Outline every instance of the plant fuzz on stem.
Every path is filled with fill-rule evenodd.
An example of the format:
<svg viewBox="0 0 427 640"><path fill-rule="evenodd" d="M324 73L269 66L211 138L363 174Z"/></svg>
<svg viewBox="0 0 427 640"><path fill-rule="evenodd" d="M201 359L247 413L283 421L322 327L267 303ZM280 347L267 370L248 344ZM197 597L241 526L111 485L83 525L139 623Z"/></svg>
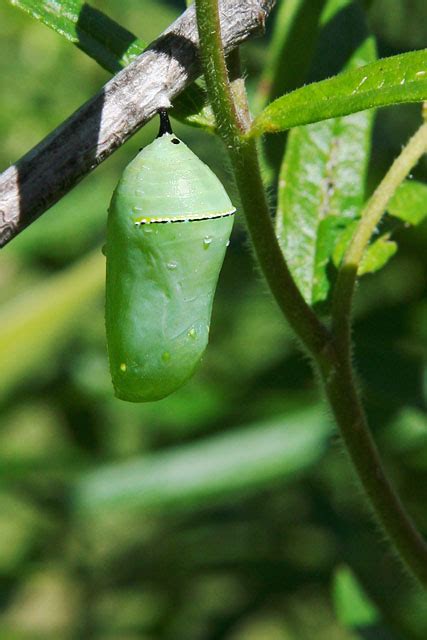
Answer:
<svg viewBox="0 0 427 640"><path fill-rule="evenodd" d="M294 331L313 358L320 372L326 394L350 457L373 510L400 558L423 585L427 587L427 546L406 512L387 476L374 441L370 433L356 387L352 370L350 341L342 343L327 330L304 300L291 275L289 268L278 244L271 220L261 176L255 143L248 139L237 116L229 81L221 39L218 5L216 0L196 0L196 11L199 33L201 57L209 96L220 134L228 149L251 237L260 266L276 300Z"/></svg>

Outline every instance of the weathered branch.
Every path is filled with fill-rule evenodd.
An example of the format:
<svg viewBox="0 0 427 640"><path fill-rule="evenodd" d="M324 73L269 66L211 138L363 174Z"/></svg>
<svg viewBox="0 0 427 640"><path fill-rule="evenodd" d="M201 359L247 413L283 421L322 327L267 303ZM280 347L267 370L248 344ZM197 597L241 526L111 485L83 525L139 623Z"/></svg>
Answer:
<svg viewBox="0 0 427 640"><path fill-rule="evenodd" d="M194 6L191 6L139 57L110 80L104 88L15 164L0 175L0 247L6 244L58 200L148 121L160 107L169 107L173 99L199 75L198 40ZM263 30L265 20L276 0L223 0L220 4L223 43L226 51L230 51L252 35Z"/></svg>

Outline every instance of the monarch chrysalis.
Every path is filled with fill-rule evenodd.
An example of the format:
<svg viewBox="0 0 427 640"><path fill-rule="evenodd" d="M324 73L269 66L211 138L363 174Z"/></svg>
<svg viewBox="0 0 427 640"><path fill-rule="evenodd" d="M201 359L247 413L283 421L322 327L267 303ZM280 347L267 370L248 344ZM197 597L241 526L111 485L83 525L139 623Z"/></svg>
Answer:
<svg viewBox="0 0 427 640"><path fill-rule="evenodd" d="M125 169L113 195L109 211L107 230L106 329L111 373L116 396L126 401L139 402L161 399L176 390L190 378L201 358L207 345L213 298L232 227L234 209L226 192L215 174L180 140L172 132L166 111L160 111L161 125L158 137L140 152Z"/></svg>

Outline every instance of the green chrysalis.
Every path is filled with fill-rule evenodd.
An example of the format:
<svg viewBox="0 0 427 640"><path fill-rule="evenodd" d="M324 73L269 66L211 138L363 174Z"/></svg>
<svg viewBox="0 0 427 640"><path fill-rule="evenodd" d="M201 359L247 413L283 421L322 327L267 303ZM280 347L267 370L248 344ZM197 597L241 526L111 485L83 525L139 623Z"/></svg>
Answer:
<svg viewBox="0 0 427 640"><path fill-rule="evenodd" d="M172 133L166 111L162 111L159 137L141 151L125 169L113 195L109 211L107 230L106 326L111 375L117 398L133 402L153 401L163 398L182 386L193 374L207 346L213 298L232 227L234 208L219 179L187 146Z"/></svg>

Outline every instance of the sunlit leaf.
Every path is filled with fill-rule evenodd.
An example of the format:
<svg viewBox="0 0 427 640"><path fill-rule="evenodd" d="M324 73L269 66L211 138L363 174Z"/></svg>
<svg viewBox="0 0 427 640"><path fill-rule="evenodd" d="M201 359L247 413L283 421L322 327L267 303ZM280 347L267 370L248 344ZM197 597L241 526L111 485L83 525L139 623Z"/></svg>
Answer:
<svg viewBox="0 0 427 640"><path fill-rule="evenodd" d="M427 184L422 183L414 180L408 180L401 184L391 200L387 208L389 214L411 225L419 225L427 216Z"/></svg>
<svg viewBox="0 0 427 640"><path fill-rule="evenodd" d="M408 225L418 225L427 217L427 185L411 180L401 184L388 206L388 214L403 221ZM358 271L359 276L369 273L373 273L384 267L397 251L398 247L397 243L390 239L391 233L385 233L370 243L366 250ZM337 226L332 234L328 236L330 250L332 247L332 255L334 266L339 266L358 223L357 219L344 228Z"/></svg>
<svg viewBox="0 0 427 640"><path fill-rule="evenodd" d="M360 276L378 271L385 266L388 262L397 252L398 246L396 242L390 239L390 233L385 233L372 241L368 246L365 252L358 269L358 275ZM349 225L334 236L331 241L331 250L332 260L335 267L339 267L347 248L356 229L359 221L355 220Z"/></svg>
<svg viewBox="0 0 427 640"><path fill-rule="evenodd" d="M389 234L385 234L370 244L367 249L360 263L358 271L358 275L362 275L376 272L385 266L390 259L396 253L398 248L397 243L389 239Z"/></svg>
<svg viewBox="0 0 427 640"><path fill-rule="evenodd" d="M427 99L427 48L382 59L364 66L359 69L353 69L323 81L307 85L279 98L269 105L254 121L251 130L253 136L281 131L297 126L346 115L369 109L401 103L420 102Z"/></svg>

